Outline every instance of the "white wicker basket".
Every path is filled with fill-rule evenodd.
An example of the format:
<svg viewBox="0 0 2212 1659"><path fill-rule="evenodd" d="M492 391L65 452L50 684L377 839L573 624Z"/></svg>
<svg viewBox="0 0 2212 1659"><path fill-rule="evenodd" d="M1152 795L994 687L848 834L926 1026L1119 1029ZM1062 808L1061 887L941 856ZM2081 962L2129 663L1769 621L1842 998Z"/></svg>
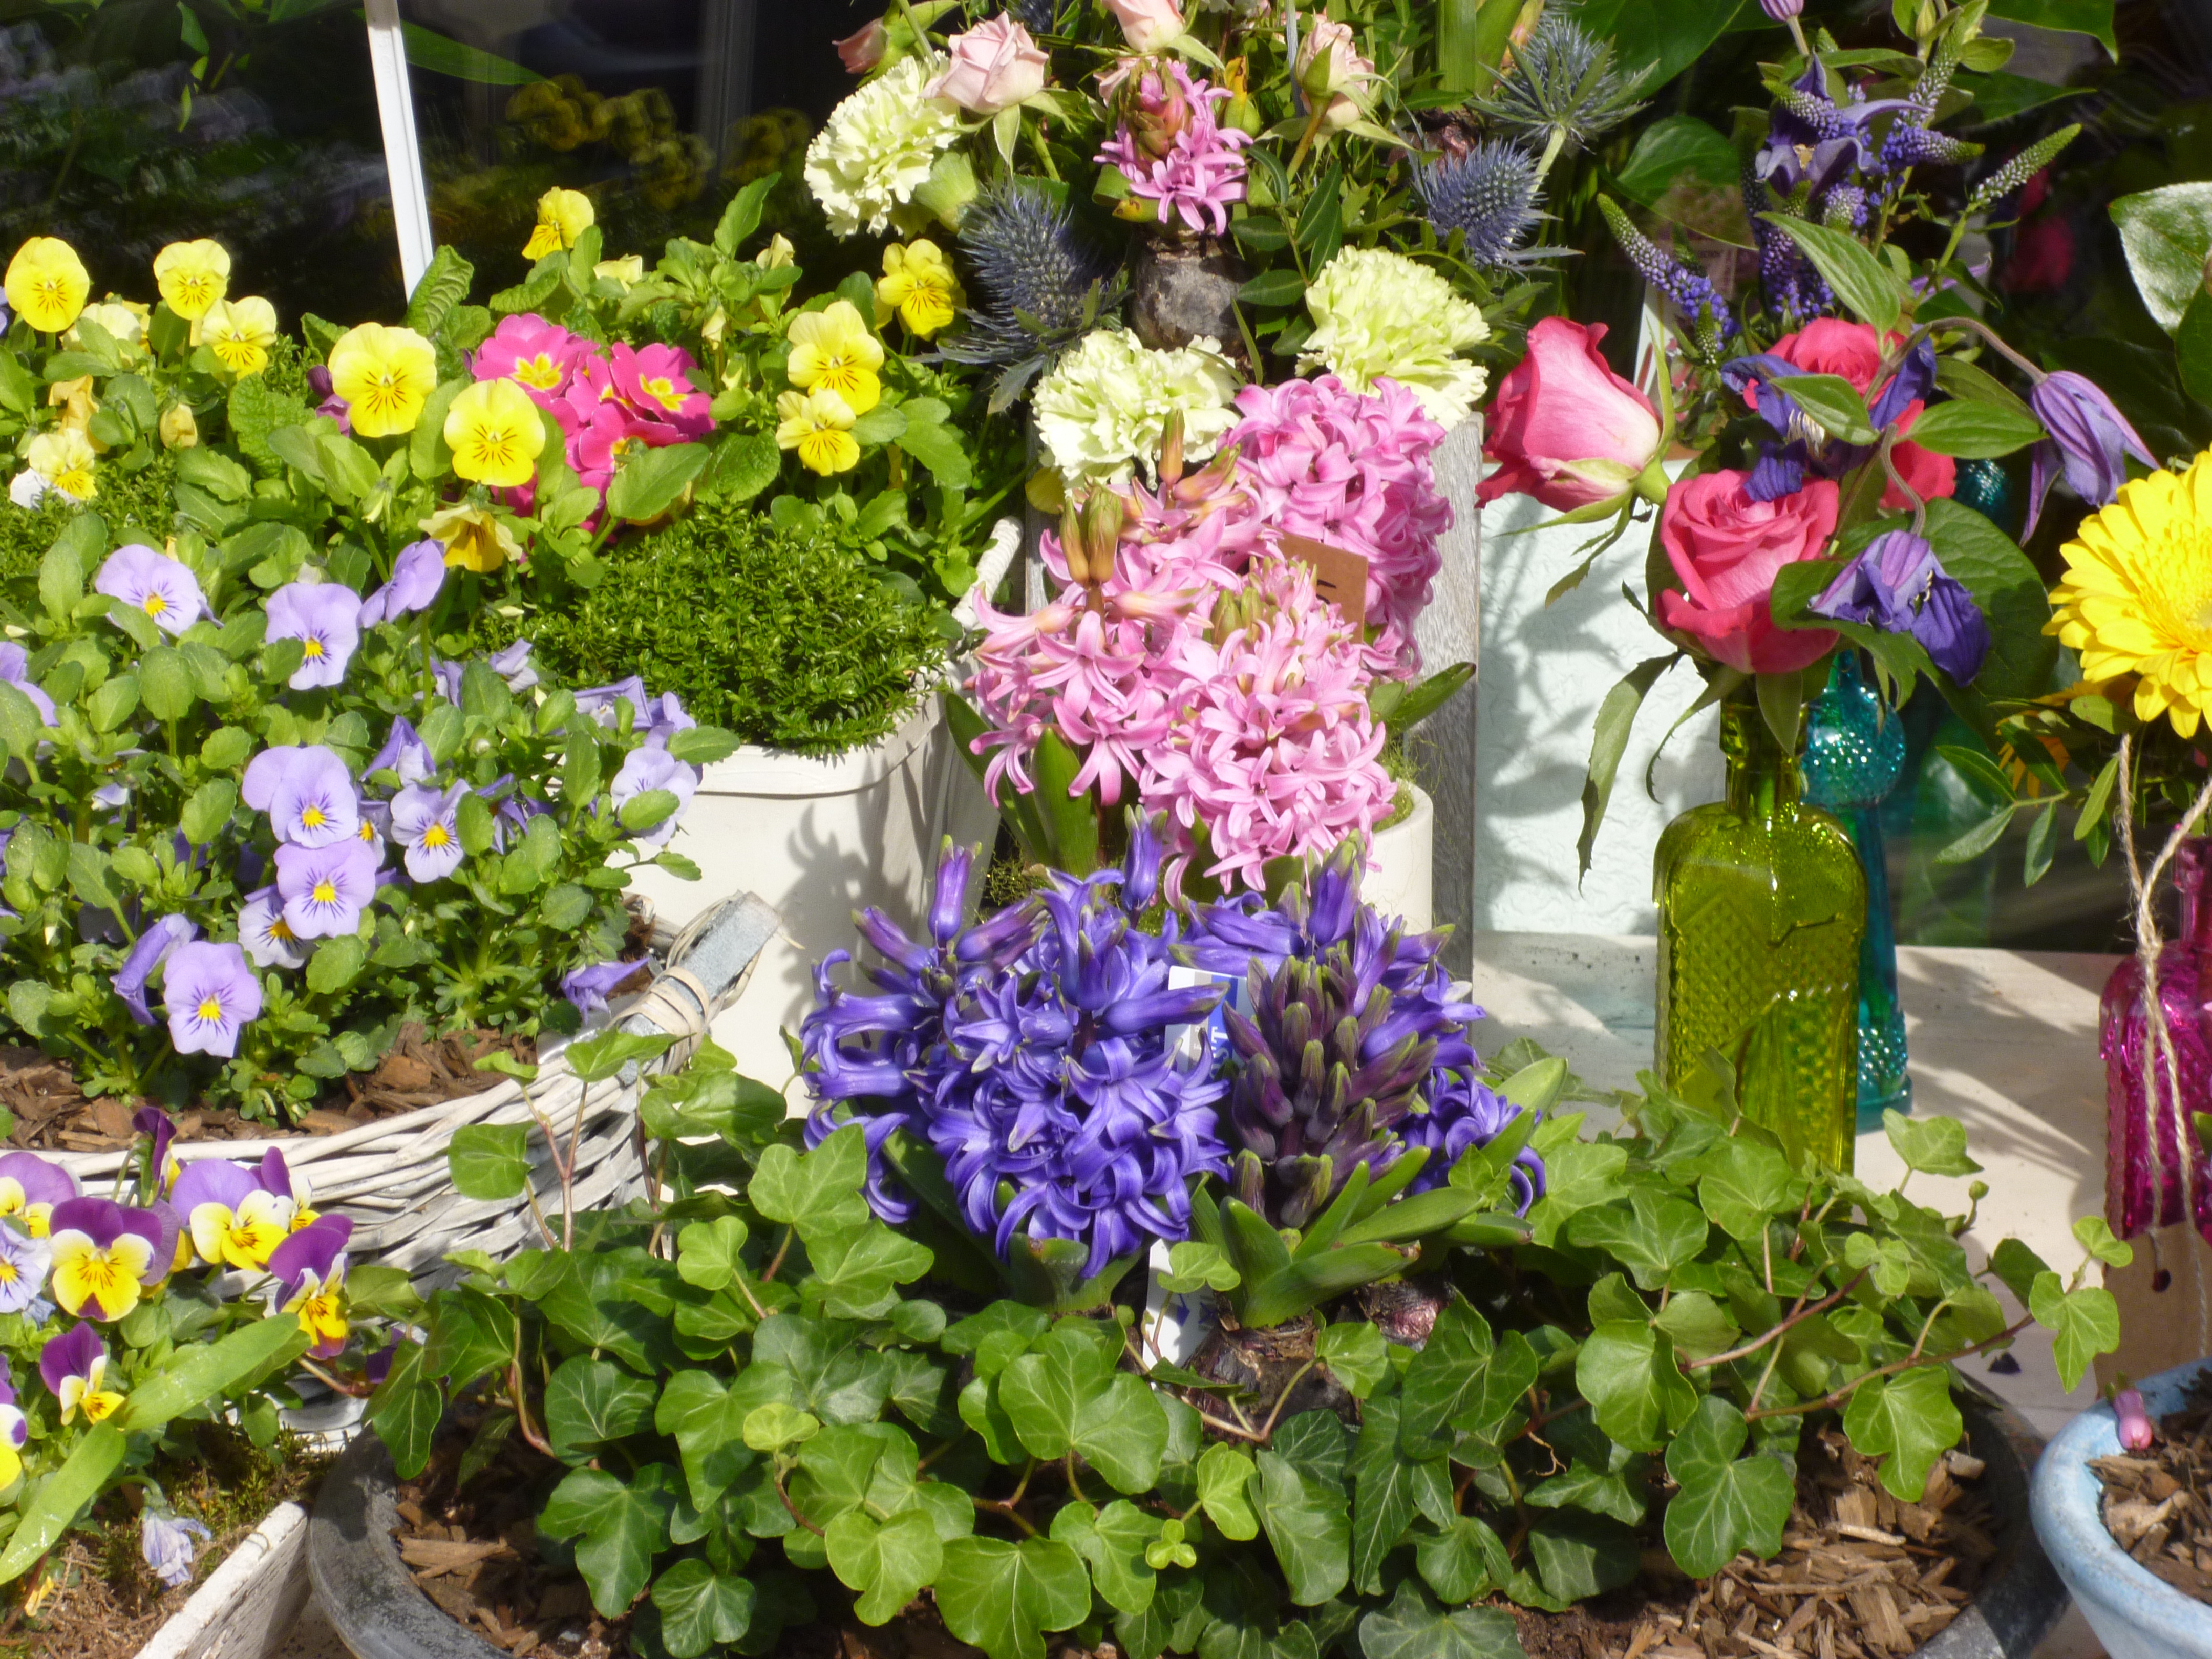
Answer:
<svg viewBox="0 0 2212 1659"><path fill-rule="evenodd" d="M528 1091L511 1079L485 1091L327 1136L177 1143L173 1153L181 1164L212 1158L253 1164L271 1146L281 1151L289 1169L311 1186L315 1210L351 1218L350 1261L399 1267L418 1279L441 1269L453 1251L479 1249L497 1259L540 1240L526 1200L468 1200L452 1189L446 1152L453 1130L463 1126L532 1124L532 1104L567 1138L582 1104L575 1195L578 1212L644 1195L647 1182L636 1139L635 1105L645 1080L635 1067L586 1091L557 1053L542 1065ZM625 1030L666 1031L681 1038L654 1066L680 1066L707 1030L715 1012L738 994L761 948L780 926L775 910L749 893L710 906L674 944L652 987L617 1011ZM100 1194L121 1168L128 1151L43 1154L70 1170L87 1193ZM532 1188L541 1210L556 1214L561 1201L559 1179L542 1134L530 1138Z"/></svg>

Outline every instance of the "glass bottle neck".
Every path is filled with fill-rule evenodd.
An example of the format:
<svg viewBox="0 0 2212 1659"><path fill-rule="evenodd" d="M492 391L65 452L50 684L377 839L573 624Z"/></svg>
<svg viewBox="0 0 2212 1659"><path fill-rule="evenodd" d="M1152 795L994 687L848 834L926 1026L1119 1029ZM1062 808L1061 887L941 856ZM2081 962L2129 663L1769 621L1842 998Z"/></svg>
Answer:
<svg viewBox="0 0 2212 1659"><path fill-rule="evenodd" d="M1801 710L1796 738L1786 752L1777 740L1758 705L1729 701L1721 707L1721 743L1727 766L1726 801L1729 809L1741 817L1764 819L1796 806L1802 790L1802 772L1797 760L1804 742L1804 722Z"/></svg>

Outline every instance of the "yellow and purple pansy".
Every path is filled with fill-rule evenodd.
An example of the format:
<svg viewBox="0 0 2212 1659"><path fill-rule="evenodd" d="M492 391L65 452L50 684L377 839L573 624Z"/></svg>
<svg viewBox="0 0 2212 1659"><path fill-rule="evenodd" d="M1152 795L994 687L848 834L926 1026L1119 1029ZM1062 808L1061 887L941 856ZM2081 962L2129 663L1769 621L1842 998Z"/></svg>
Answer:
<svg viewBox="0 0 2212 1659"><path fill-rule="evenodd" d="M296 1314L301 1328L313 1341L308 1352L315 1358L333 1358L343 1349L349 1331L343 1294L351 1221L343 1215L325 1216L286 1239L270 1258L269 1271L278 1282L276 1302L279 1310Z"/></svg>
<svg viewBox="0 0 2212 1659"><path fill-rule="evenodd" d="M55 1206L52 1216L50 1285L52 1299L70 1316L106 1322L123 1318L138 1304L143 1291L167 1276L176 1249L178 1221L173 1213L127 1207L106 1200L77 1197Z"/></svg>
<svg viewBox="0 0 2212 1659"><path fill-rule="evenodd" d="M246 1270L265 1268L274 1251L291 1232L295 1205L280 1154L269 1153L285 1189L271 1191L263 1172L225 1160L210 1159L191 1163L179 1176L172 1199L201 1259L210 1265Z"/></svg>
<svg viewBox="0 0 2212 1659"><path fill-rule="evenodd" d="M103 1342L90 1325L81 1323L46 1342L40 1357L40 1375L59 1405L61 1423L69 1424L81 1409L88 1423L99 1424L111 1416L125 1403L124 1393L105 1387L107 1356Z"/></svg>
<svg viewBox="0 0 2212 1659"><path fill-rule="evenodd" d="M19 1407L11 1370L3 1356L0 1358L0 1495L14 1486L24 1471L20 1452L28 1438L27 1419Z"/></svg>
<svg viewBox="0 0 2212 1659"><path fill-rule="evenodd" d="M80 1190L72 1175L32 1152L20 1152L0 1155L0 1217L17 1221L33 1239L47 1237L51 1215L56 1205L77 1197Z"/></svg>

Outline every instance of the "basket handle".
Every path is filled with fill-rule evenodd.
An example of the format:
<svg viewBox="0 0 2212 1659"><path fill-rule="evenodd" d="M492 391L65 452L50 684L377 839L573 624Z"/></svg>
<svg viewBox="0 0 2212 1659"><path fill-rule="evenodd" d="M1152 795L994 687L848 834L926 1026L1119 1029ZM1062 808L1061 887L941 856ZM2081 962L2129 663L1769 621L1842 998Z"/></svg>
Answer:
<svg viewBox="0 0 2212 1659"><path fill-rule="evenodd" d="M688 1058L720 1012L736 1000L748 981L764 947L782 927L778 912L755 894L740 891L707 908L684 929L666 954L666 963L621 1024L626 1032L672 1034L680 1039L660 1063L672 1069Z"/></svg>

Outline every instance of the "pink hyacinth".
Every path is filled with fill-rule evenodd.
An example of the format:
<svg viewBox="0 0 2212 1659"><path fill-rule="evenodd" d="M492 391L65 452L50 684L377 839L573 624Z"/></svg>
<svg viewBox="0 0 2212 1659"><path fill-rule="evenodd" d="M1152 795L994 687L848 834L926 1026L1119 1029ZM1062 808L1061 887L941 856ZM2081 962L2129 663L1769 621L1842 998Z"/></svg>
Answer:
<svg viewBox="0 0 2212 1659"><path fill-rule="evenodd" d="M1420 655L1413 641L1413 623L1431 599L1431 583L1442 565L1437 539L1453 522L1452 508L1435 488L1431 454L1444 435L1407 388L1388 380L1378 380L1371 395L1355 394L1332 375L1243 389L1236 400L1245 418L1224 440L1239 453L1239 470L1258 520L1269 532L1297 534L1365 556L1369 561L1366 597L1370 669L1388 677L1411 678L1419 672Z"/></svg>
<svg viewBox="0 0 2212 1659"><path fill-rule="evenodd" d="M1145 750L1139 787L1147 811L1165 809L1185 836L1205 824L1215 860L1205 872L1231 890L1239 882L1262 890L1269 860L1332 847L1349 834L1367 832L1390 808L1395 787L1378 762L1385 734L1369 708L1363 647L1335 608L1317 598L1310 570L1292 560L1270 559L1255 568L1247 586L1259 601L1254 620L1214 641L1194 629L1182 631L1166 671L1177 678L1165 738ZM1177 887L1189 859L1187 850L1170 873Z"/></svg>
<svg viewBox="0 0 2212 1659"><path fill-rule="evenodd" d="M1124 118L1094 160L1117 167L1135 197L1157 202L1162 224L1178 217L1190 231L1226 234L1229 205L1244 199L1247 164L1240 152L1251 137L1238 129L1220 126L1214 105L1231 97L1230 89L1193 78L1178 61L1153 59L1118 100ZM1114 93L1129 76L1125 69L1101 86Z"/></svg>
<svg viewBox="0 0 2212 1659"><path fill-rule="evenodd" d="M593 352L593 343L532 313L507 316L477 349L471 368L475 380L512 379L541 407L550 410L568 387L578 365Z"/></svg>

